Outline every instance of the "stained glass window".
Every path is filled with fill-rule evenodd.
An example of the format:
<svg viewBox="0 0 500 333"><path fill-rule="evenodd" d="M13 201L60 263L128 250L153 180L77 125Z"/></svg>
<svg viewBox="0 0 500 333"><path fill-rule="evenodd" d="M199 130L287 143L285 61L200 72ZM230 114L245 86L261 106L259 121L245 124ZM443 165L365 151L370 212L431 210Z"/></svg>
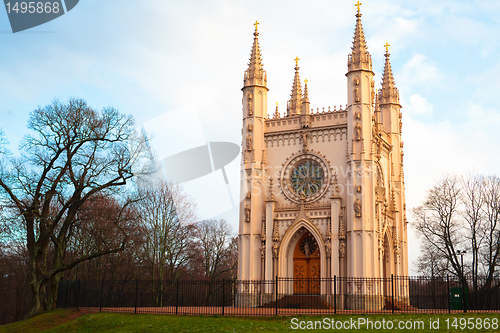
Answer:
<svg viewBox="0 0 500 333"><path fill-rule="evenodd" d="M323 182L323 177L324 175L323 170L319 164L314 161L308 160L303 162L302 162L296 166L291 175L291 184L293 189L298 195L303 196L308 196L317 193L320 189Z"/></svg>

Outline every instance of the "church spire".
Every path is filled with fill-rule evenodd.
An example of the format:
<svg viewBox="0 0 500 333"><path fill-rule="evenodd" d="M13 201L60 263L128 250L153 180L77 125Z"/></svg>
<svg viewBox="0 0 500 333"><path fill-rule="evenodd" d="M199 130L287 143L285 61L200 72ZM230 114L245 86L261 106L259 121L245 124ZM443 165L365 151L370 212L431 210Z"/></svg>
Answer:
<svg viewBox="0 0 500 333"><path fill-rule="evenodd" d="M308 93L308 84L307 86L308 81L309 80L305 79L304 92L302 99L301 114L301 125L304 129L304 127L309 127L310 125L310 105Z"/></svg>
<svg viewBox="0 0 500 333"><path fill-rule="evenodd" d="M299 75L299 71L298 62L300 60L297 56L294 60L296 62L294 79L292 87L291 96L290 100L288 101L287 110L287 116L301 114L302 104L302 91L300 79Z"/></svg>
<svg viewBox="0 0 500 333"><path fill-rule="evenodd" d="M367 70L371 71L372 67L371 56L367 50L366 40L364 34L363 27L361 22L361 18L360 7L362 4L358 1L356 5L357 7L357 12L356 17L357 17L355 30L354 35L352 50L351 54L349 54L348 63L348 71L361 70Z"/></svg>
<svg viewBox="0 0 500 333"><path fill-rule="evenodd" d="M384 45L386 49L385 58L385 65L383 73L382 82L382 92L380 98L380 104L388 104L392 103L399 104L399 93L397 88L396 88L391 66L389 56L388 47L391 46L387 43Z"/></svg>
<svg viewBox="0 0 500 333"><path fill-rule="evenodd" d="M254 23L255 27L254 36L254 40L251 52L250 61L248 65L249 66L244 75L244 86L250 86L255 85L266 86L267 80L267 76L266 72L263 68L262 58L258 38L259 34L258 29L258 24L261 24L257 21Z"/></svg>
<svg viewBox="0 0 500 333"><path fill-rule="evenodd" d="M302 103L309 103L308 90L307 84L308 80L306 79L303 81L305 82L303 98L302 99Z"/></svg>

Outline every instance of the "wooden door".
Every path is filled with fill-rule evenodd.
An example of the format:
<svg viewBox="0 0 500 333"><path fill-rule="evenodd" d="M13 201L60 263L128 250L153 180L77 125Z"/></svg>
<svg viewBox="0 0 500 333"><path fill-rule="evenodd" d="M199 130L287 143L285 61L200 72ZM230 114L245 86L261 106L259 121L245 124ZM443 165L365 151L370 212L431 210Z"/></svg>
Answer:
<svg viewBox="0 0 500 333"><path fill-rule="evenodd" d="M294 250L294 294L320 294L320 252L316 241L310 233L307 233L301 237Z"/></svg>

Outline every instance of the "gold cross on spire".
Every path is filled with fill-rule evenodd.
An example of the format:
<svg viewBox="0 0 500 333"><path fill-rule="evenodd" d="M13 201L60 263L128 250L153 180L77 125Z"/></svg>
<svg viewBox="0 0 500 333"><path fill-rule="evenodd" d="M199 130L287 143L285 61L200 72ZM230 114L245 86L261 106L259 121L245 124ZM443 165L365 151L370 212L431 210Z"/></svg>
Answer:
<svg viewBox="0 0 500 333"><path fill-rule="evenodd" d="M388 49L390 45L391 44L386 43L384 46L386 49L386 53L388 53Z"/></svg>
<svg viewBox="0 0 500 333"><path fill-rule="evenodd" d="M308 79L306 79L304 81L306 85L308 83Z"/></svg>
<svg viewBox="0 0 500 333"><path fill-rule="evenodd" d="M358 1L357 2L355 5L357 7L358 13L360 10L360 6L363 4Z"/></svg>
<svg viewBox="0 0 500 333"><path fill-rule="evenodd" d="M257 21L253 24L255 27L255 31L259 30L258 29L258 25L261 24Z"/></svg>
<svg viewBox="0 0 500 333"><path fill-rule="evenodd" d="M296 62L296 67L298 67L298 61L301 59L297 57L293 60Z"/></svg>

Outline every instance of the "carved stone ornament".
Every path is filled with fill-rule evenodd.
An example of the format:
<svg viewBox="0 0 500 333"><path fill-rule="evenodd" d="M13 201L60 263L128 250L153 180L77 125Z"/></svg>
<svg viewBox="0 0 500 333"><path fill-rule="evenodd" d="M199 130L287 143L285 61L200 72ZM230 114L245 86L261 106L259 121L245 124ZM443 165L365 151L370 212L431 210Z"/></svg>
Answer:
<svg viewBox="0 0 500 333"><path fill-rule="evenodd" d="M264 244L266 240L266 229L265 218L263 218L261 226L261 242Z"/></svg>
<svg viewBox="0 0 500 333"><path fill-rule="evenodd" d="M357 185L356 188L356 192L359 194L363 193L362 192L362 185Z"/></svg>
<svg viewBox="0 0 500 333"><path fill-rule="evenodd" d="M247 205L245 208L245 222L250 222L250 217L251 213L250 215L251 212L250 207Z"/></svg>
<svg viewBox="0 0 500 333"><path fill-rule="evenodd" d="M375 82L372 78L371 83L371 98L372 104L375 104Z"/></svg>
<svg viewBox="0 0 500 333"><path fill-rule="evenodd" d="M263 259L265 259L265 246L263 246L259 248L262 260Z"/></svg>
<svg viewBox="0 0 500 333"><path fill-rule="evenodd" d="M359 218L361 217L361 200L357 197L354 203L354 207L355 215L358 219Z"/></svg>
<svg viewBox="0 0 500 333"><path fill-rule="evenodd" d="M268 200L272 201L276 200L275 199L273 191L273 177L270 177L268 193Z"/></svg>
<svg viewBox="0 0 500 333"><path fill-rule="evenodd" d="M274 220L273 231L273 241L275 242L279 241L280 235L279 237L279 233L278 220L276 219Z"/></svg>

